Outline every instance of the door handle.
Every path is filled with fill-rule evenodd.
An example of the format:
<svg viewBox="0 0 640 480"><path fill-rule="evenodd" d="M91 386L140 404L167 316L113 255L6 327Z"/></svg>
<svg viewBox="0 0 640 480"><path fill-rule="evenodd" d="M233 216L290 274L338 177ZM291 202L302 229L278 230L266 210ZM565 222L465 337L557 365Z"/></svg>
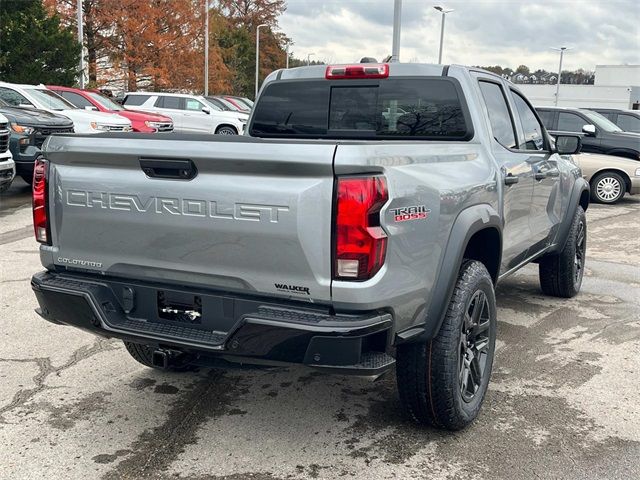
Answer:
<svg viewBox="0 0 640 480"><path fill-rule="evenodd" d="M517 184L519 181L519 177L517 176L515 176L511 173L509 173L505 176L504 181L505 185L510 185Z"/></svg>
<svg viewBox="0 0 640 480"><path fill-rule="evenodd" d="M140 158L139 162L142 170L148 177L153 178L191 180L197 175L197 169L192 160L168 159Z"/></svg>
<svg viewBox="0 0 640 480"><path fill-rule="evenodd" d="M546 172L538 172L540 171L536 172L534 176L535 180L542 180L548 177Z"/></svg>

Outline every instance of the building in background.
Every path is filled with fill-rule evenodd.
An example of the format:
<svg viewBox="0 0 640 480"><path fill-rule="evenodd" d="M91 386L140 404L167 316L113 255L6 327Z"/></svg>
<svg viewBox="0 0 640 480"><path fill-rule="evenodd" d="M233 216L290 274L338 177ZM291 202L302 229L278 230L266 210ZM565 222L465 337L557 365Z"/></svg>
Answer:
<svg viewBox="0 0 640 480"><path fill-rule="evenodd" d="M628 109L640 110L640 65L596 65L594 85L583 85L561 84L558 105L568 107L590 107ZM555 102L555 96L556 86L552 84L545 85L527 84L519 84L518 87L531 101L535 106L553 106Z"/></svg>

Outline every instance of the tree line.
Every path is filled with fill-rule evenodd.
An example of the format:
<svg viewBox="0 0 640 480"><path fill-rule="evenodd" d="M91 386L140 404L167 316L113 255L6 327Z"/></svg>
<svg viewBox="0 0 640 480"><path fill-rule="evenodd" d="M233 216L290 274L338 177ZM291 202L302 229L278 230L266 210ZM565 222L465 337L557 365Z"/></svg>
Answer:
<svg viewBox="0 0 640 480"><path fill-rule="evenodd" d="M556 84L558 77L558 72L550 72L544 69L537 69L533 72L527 65L519 65L515 70L508 67L504 67L497 65L492 66L487 66L479 67L497 74L512 81L513 83L526 84ZM574 71L562 70L561 83L566 84L581 84L590 85L594 84L595 72L582 69L579 69Z"/></svg>

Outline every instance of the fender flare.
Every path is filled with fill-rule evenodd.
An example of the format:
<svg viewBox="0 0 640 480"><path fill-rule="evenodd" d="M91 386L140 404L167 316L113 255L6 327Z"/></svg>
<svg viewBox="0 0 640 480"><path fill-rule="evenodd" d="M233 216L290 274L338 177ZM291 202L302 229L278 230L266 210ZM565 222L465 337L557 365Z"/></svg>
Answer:
<svg viewBox="0 0 640 480"><path fill-rule="evenodd" d="M398 334L397 343L425 341L435 337L442 324L452 295L456 284L464 253L472 236L483 229L494 228L498 231L502 243L502 221L500 216L490 204L481 204L468 207L460 212L456 218L450 232L446 248L434 284L424 323L420 325L415 325L404 332ZM499 249L501 255L502 249L502 244Z"/></svg>
<svg viewBox="0 0 640 480"><path fill-rule="evenodd" d="M574 183L569 200L566 213L558 229L555 239L555 247L549 250L552 252L558 252L563 250L567 240L568 236L577 208L580 204L581 198L584 192L587 192L586 198L587 204L585 210L589 202L589 194L590 190L589 183L583 178L579 176Z"/></svg>

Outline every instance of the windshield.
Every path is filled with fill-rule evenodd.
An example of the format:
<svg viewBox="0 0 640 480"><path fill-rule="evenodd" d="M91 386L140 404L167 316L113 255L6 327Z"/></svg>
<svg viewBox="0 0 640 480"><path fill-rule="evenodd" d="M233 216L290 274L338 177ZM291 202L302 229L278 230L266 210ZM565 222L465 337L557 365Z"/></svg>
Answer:
<svg viewBox="0 0 640 480"><path fill-rule="evenodd" d="M620 132L623 130L616 125L600 114L595 112L591 111L584 110L583 113L588 117L591 122L599 128L607 132Z"/></svg>
<svg viewBox="0 0 640 480"><path fill-rule="evenodd" d="M32 89L28 89L27 91L37 102L41 104L46 108L59 111L62 110L73 109L77 108L69 102L53 92L48 90Z"/></svg>
<svg viewBox="0 0 640 480"><path fill-rule="evenodd" d="M101 94L93 92L86 92L92 99L98 103L103 107L108 110L121 111L125 109L107 97Z"/></svg>
<svg viewBox="0 0 640 480"><path fill-rule="evenodd" d="M214 111L222 111L222 109L212 101L210 99L206 98L204 100L207 105L207 106L211 107Z"/></svg>

